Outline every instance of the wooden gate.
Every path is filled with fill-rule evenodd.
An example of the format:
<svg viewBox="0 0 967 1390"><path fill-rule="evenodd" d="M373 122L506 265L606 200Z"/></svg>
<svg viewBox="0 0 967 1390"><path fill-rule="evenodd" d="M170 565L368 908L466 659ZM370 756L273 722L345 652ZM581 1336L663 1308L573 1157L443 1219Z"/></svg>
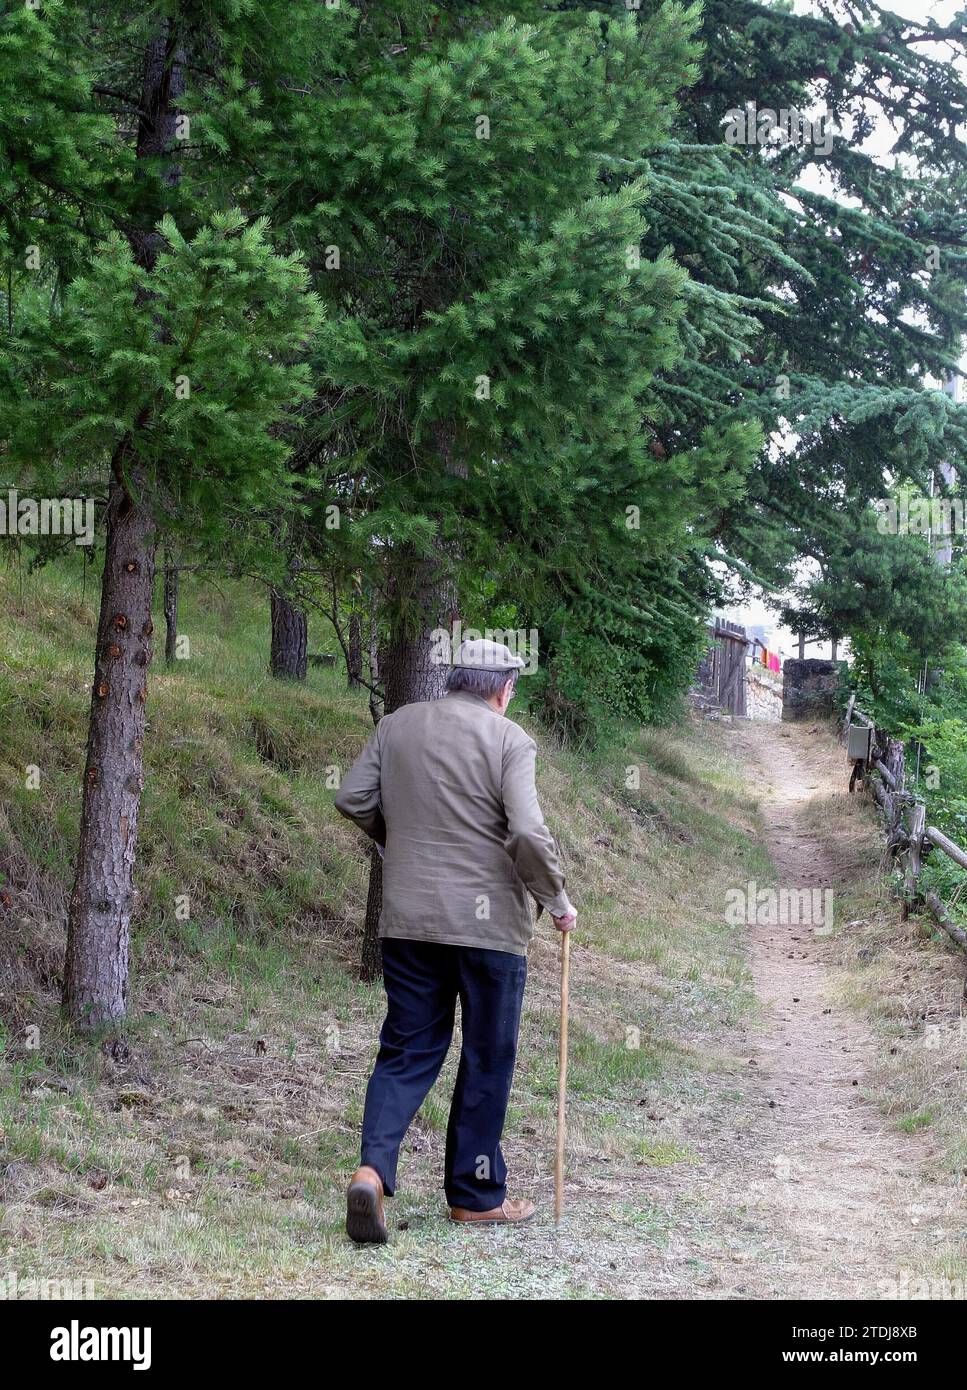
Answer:
<svg viewBox="0 0 967 1390"><path fill-rule="evenodd" d="M699 677L703 693L733 715L746 716L746 657L751 641L742 625L723 619L717 619L708 631L713 644L700 671Z"/></svg>

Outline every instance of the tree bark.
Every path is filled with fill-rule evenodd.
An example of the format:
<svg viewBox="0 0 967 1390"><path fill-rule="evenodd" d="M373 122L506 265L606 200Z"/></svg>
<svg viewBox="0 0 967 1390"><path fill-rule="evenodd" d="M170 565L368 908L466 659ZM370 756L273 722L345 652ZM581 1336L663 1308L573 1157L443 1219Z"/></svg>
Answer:
<svg viewBox="0 0 967 1390"><path fill-rule="evenodd" d="M362 626L358 611L354 609L350 616L348 638L348 690L357 691L361 685L363 656L362 645Z"/></svg>
<svg viewBox="0 0 967 1390"><path fill-rule="evenodd" d="M63 1002L70 1020L85 1031L114 1023L123 1018L127 1004L130 925L135 899L134 879L138 818L143 780L143 746L148 665L151 659L151 613L157 534L132 438L126 435L114 453L108 502L106 542L76 872L69 904ZM157 161L169 157L175 134L175 102L184 90L184 57L170 20L164 19L146 49L136 150L139 177L151 178ZM149 271L155 267L160 241L154 225L163 208L163 189L177 184L181 171L170 159L161 171L161 197L144 201L152 215L128 237L138 264Z"/></svg>
<svg viewBox="0 0 967 1390"><path fill-rule="evenodd" d="M368 660L370 693L369 706L374 728L383 714L382 700L378 692L381 681L381 675L379 663L379 647L377 601L375 591L369 590L369 613Z"/></svg>
<svg viewBox="0 0 967 1390"><path fill-rule="evenodd" d="M121 1020L126 1010L130 921L135 900L134 873L139 806L142 787L147 668L151 658L151 607L154 573L155 527L149 510L130 503L122 486L114 479L110 489L107 538L83 794L80 838L75 885L70 899L64 1001L72 1021L87 1029Z"/></svg>
<svg viewBox="0 0 967 1390"><path fill-rule="evenodd" d="M167 665L172 665L175 659L178 634L179 572L170 552L166 552L164 568L164 598L163 602L166 627L165 650L165 660Z"/></svg>
<svg viewBox="0 0 967 1390"><path fill-rule="evenodd" d="M307 618L305 612L294 607L281 592L274 588L271 591L271 645L270 668L273 676L282 679L305 680L307 672Z"/></svg>
<svg viewBox="0 0 967 1390"><path fill-rule="evenodd" d="M375 843L370 848L370 874L360 958L360 978L366 982L374 982L382 977L382 964L379 935L379 920L382 902L382 861Z"/></svg>
<svg viewBox="0 0 967 1390"><path fill-rule="evenodd" d="M388 643L381 653L381 669L383 673L385 697L385 712L389 713L405 704L441 698L444 694L448 667L442 664L435 664L432 659L437 649L425 633L413 639L402 637Z"/></svg>
<svg viewBox="0 0 967 1390"><path fill-rule="evenodd" d="M459 599L455 575L457 548L454 542L439 538L434 555L421 556L404 546L393 560L389 586L391 606L398 613L407 612L418 617L408 625L397 623L380 661L385 694L385 713L391 712L403 704L440 698L444 695L449 666L446 656L434 634L442 630L452 634L459 612ZM438 422L433 431L436 450L444 471L454 476L466 476L466 467L454 458L454 432L450 422Z"/></svg>

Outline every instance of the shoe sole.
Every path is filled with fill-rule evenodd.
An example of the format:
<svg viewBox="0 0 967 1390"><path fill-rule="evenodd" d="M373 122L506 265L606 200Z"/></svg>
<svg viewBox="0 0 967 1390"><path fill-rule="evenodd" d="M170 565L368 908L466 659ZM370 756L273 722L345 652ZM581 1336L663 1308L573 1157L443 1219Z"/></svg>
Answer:
<svg viewBox="0 0 967 1390"><path fill-rule="evenodd" d="M347 1196L347 1208L346 1229L349 1236L355 1243L370 1243L385 1244L388 1240L388 1233L384 1224L380 1221L378 1211L378 1195L376 1189L370 1185L361 1183L350 1187Z"/></svg>

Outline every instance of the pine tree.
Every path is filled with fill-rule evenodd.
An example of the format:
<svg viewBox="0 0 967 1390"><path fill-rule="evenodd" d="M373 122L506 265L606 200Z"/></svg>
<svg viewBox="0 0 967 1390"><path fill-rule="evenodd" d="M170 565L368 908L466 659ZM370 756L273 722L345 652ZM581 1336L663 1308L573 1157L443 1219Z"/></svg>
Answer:
<svg viewBox="0 0 967 1390"><path fill-rule="evenodd" d="M302 167L307 187L288 191L306 210L292 217L329 310L316 359L319 404L315 446L320 469L337 495L352 492L356 524L377 541L352 556L374 565L387 631L385 659L386 706L439 693L442 676L434 630L450 628L459 611L460 575L475 573L480 546L464 534L463 517L473 517L485 548L496 554L502 534L494 498L505 493L529 510L556 491L558 470L579 467L579 448L611 450L617 433L628 450L641 452L638 401L648 380L678 349L673 323L682 275L666 256L640 262L637 252L646 184L631 178L608 190L601 171L635 155L650 131L657 143L671 118L674 92L688 72L690 18L671 6L646 34L631 18L542 14L534 29L514 22L439 30L345 88L344 145L333 163L312 155ZM357 135L372 128L373 111L383 115L370 141ZM338 252L338 268L327 265L326 250Z"/></svg>
<svg viewBox="0 0 967 1390"><path fill-rule="evenodd" d="M967 109L967 87L950 58L964 47L963 24L906 21L870 3L822 4L807 13L750 0L734 5L710 0L703 13L699 82L684 96L680 143L664 150L656 164L658 195L649 246L670 244L690 276L683 327L687 356L662 382L658 434L668 452L698 440L711 422L759 420L766 442L742 490L713 522L717 554L742 581L753 579L774 590L786 586L802 557L820 557L827 568L845 553L839 541L868 503L907 479L923 489L944 461L967 468L967 412L936 389L957 364L967 320L965 241L965 148L955 134ZM830 114L832 124L792 142L758 143L764 110ZM893 130L892 150L878 161L863 144L875 124L881 132ZM726 131L743 125L756 142L727 144Z"/></svg>
<svg viewBox="0 0 967 1390"><path fill-rule="evenodd" d="M921 712L918 691L925 662L935 672L962 667L967 634L967 579L960 550L949 567L940 563L935 542L919 523L923 514L929 515L929 499L921 499L905 488L907 512L913 511L914 525L893 526L889 510L866 508L852 524L844 523L839 540L813 576L799 586L793 604L784 609L783 620L802 622L807 630L823 637L835 634L848 638L851 651L851 682L861 693L865 708L892 732L917 721ZM927 504L918 513L918 501Z"/></svg>
<svg viewBox="0 0 967 1390"><path fill-rule="evenodd" d="M56 294L52 314L28 279L32 264L8 283L8 334L3 369L5 436L21 477L65 495L74 480L100 476L107 486L105 554L76 875L69 909L65 1004L72 1019L85 1029L117 1021L125 1013L139 805L142 787L147 667L151 658L151 608L156 546L167 528L215 543L230 533L232 513L288 496L288 447L273 428L308 389L304 353L320 317L301 261L273 249L264 222L251 222L232 202L243 202L250 168L236 163L233 178L214 144L187 139L194 107L203 112L241 82L250 109L258 105L255 74L217 67L240 47L264 66L275 36L304 37L303 23L282 26L282 11L200 11L186 3L143 19L120 7L65 4L7 26L8 48L20 64L11 85L45 93L36 114L28 108L11 158L8 145L2 179L11 196L2 228L15 265L35 222L52 250L50 268L40 257L36 273ZM262 47L251 48L253 23L264 27Z"/></svg>
<svg viewBox="0 0 967 1390"><path fill-rule="evenodd" d="M552 548L562 553L585 472L595 473L602 500L610 487L633 488L653 462L641 429L641 399L647 382L679 352L674 324L683 276L667 256L639 257L647 183L633 172L608 184L602 174L638 159L642 138L660 142L673 115L675 91L688 76L694 17L670 5L646 32L629 16L614 19L529 8L533 23L485 21L473 4L428 17L417 4L379 13L397 40L346 73L334 111L319 84L311 94L284 198L283 221L292 243L303 251L327 310L313 362L316 392L293 433L294 457L305 485L297 516L284 518L305 603L313 604L312 580L327 575L336 590L358 572L378 597L383 708L442 694L448 635L482 572L515 587L526 602L530 518L556 518ZM602 505L593 524L622 547L613 512ZM338 532L325 532L320 517L332 505L341 513ZM641 564L657 527L646 526L634 549ZM580 561L598 563L591 527ZM686 485L665 470L664 495ZM375 874L369 916L375 923L379 894ZM334 592L326 608L335 617L340 604Z"/></svg>

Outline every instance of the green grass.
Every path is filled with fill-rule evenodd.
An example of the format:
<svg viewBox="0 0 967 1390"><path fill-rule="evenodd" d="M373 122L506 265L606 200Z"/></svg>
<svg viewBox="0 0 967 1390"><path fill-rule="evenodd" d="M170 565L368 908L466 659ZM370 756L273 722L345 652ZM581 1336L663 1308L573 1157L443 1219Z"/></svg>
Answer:
<svg viewBox="0 0 967 1390"><path fill-rule="evenodd" d="M935 1117L929 1112L921 1111L904 1117L899 1121L899 1128L904 1131L912 1133L928 1127L933 1123Z"/></svg>
<svg viewBox="0 0 967 1390"><path fill-rule="evenodd" d="M340 671L313 667L304 686L272 681L267 672L268 600L245 585L184 582L180 630L190 638L191 659L151 670L138 869L141 899L133 931L131 1009L121 1048L72 1036L58 1009L65 915L76 844L97 586L75 561L21 577L0 568L0 605L7 614L0 682L0 969L0 1208L11 1265L22 1275L72 1273L119 1297L171 1296L546 1297L625 1296L635 1249L664 1240L669 1224L658 1203L641 1191L641 1172L696 1161L661 1118L649 1119L654 1096L700 1105L714 1040L747 1011L752 997L741 935L724 923L725 888L739 879L767 880L770 869L754 833L755 811L713 729L628 730L594 758L559 749L538 731L541 804L563 851L569 886L581 913L573 945L569 1158L572 1174L603 1163L615 1186L607 1239L577 1203L575 1229L590 1223L582 1249L543 1229L522 1259L519 1232L471 1246L441 1220L440 1164L456 1055L451 1055L403 1148L394 1245L378 1259L347 1246L341 1231L343 1182L354 1164L365 1082L375 1051L383 994L356 979L355 963L366 889L367 858L357 832L334 813L327 769L349 766L370 731L366 699L347 692ZM520 1050L505 1149L524 1186L546 1186L552 1161L557 1079L557 939L543 918L532 950ZM311 624L311 650L333 645L323 627ZM40 767L40 788L25 785L29 766Z"/></svg>

